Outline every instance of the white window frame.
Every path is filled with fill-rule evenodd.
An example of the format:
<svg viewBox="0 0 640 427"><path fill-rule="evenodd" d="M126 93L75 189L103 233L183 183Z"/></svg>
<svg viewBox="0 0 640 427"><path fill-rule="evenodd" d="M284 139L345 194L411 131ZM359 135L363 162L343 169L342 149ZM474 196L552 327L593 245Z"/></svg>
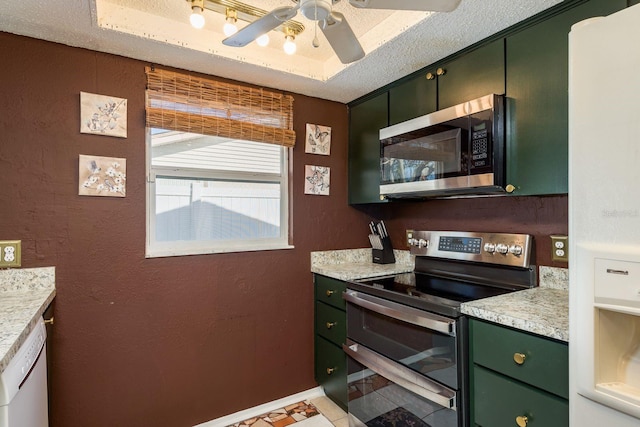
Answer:
<svg viewBox="0 0 640 427"><path fill-rule="evenodd" d="M258 174L237 172L183 168L156 167L152 166L151 130L147 127L146 136L146 174L147 178L146 189L147 198L146 203L146 258L223 253L272 250L292 249L289 230L290 225L289 182L289 157L292 149L282 146L280 174L274 174L262 173ZM280 237L270 239L253 239L205 240L197 241L185 240L165 242L155 240L156 220L155 216L156 208L156 180L158 176L162 177L241 181L248 182L262 182L279 183L281 191L280 200Z"/></svg>

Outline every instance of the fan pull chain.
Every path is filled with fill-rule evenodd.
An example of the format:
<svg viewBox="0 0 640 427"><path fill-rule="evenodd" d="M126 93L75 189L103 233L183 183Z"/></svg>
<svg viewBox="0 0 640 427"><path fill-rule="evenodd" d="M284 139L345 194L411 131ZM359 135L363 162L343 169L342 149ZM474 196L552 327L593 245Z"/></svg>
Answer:
<svg viewBox="0 0 640 427"><path fill-rule="evenodd" d="M312 46L317 49L320 45L319 38L318 40L317 33L318 24L317 13L317 0L315 0L314 3L314 14L315 12L314 21L315 24L314 29L314 37L312 42Z"/></svg>

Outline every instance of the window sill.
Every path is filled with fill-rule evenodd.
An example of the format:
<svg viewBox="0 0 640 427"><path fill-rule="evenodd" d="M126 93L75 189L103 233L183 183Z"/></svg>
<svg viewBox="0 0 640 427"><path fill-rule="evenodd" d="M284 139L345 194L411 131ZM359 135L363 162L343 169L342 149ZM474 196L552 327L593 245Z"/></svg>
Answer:
<svg viewBox="0 0 640 427"><path fill-rule="evenodd" d="M147 248L145 258L173 257L178 256L203 255L230 253L247 252L294 249L294 245L284 244L266 244L264 245L257 245L250 247L234 247L232 246L220 248L167 248L159 248L151 249Z"/></svg>

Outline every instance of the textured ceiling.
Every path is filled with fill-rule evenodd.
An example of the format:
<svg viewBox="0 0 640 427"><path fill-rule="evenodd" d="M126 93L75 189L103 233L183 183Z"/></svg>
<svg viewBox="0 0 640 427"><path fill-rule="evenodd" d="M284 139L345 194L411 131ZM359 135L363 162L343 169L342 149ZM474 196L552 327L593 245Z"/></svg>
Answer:
<svg viewBox="0 0 640 427"><path fill-rule="evenodd" d="M560 2L562 0L463 0L456 10L449 13L367 10L354 8L345 0L338 2L333 9L344 14L366 52L365 58L352 64L341 64L318 29L321 47L313 48L311 42L314 36L314 23L299 14L295 19L307 28L295 39L299 50L291 57L282 52L283 33L272 32L270 46L262 48L253 43L241 49L221 45L223 16L211 11L205 11L206 27L198 31L189 25L190 4L185 0L18 0L0 2L0 31L13 33L205 73L279 89L346 103L430 64ZM291 0L251 0L246 2L264 10L293 5Z"/></svg>

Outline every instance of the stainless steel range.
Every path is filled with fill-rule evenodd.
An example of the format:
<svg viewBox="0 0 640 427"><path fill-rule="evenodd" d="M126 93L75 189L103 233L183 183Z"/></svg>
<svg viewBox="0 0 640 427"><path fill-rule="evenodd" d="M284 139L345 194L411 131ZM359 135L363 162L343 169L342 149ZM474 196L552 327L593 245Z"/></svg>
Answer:
<svg viewBox="0 0 640 427"><path fill-rule="evenodd" d="M536 268L532 264L533 238L529 235L511 234L432 231L417 231L410 240L411 252L416 255L415 272L349 282L343 297L347 302L347 341L343 348L348 357L349 426L385 427L390 426L465 427L469 426L468 320L460 311L461 303L529 288L536 285Z"/></svg>

